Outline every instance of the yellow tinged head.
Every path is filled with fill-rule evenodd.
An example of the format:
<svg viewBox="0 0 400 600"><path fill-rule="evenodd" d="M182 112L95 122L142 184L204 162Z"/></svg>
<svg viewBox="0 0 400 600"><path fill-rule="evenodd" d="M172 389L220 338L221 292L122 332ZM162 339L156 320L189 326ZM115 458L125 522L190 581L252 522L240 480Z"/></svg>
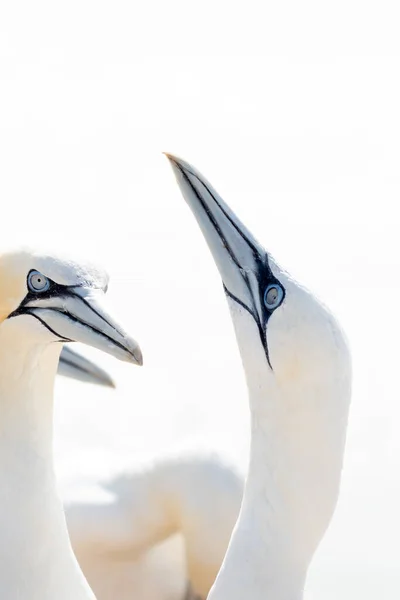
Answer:
<svg viewBox="0 0 400 600"><path fill-rule="evenodd" d="M30 264L32 261L32 256L26 251L22 251L17 253L5 253L0 255L0 324L15 310L16 310L27 293L27 275L30 269Z"/></svg>

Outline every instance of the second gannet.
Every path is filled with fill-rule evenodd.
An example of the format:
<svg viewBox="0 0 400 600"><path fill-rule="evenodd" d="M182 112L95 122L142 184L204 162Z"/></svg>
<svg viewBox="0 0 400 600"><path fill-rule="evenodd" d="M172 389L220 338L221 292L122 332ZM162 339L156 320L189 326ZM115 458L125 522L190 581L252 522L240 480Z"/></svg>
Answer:
<svg viewBox="0 0 400 600"><path fill-rule="evenodd" d="M101 301L107 286L107 278L102 270L67 260L25 250L0 254L0 535L0 597L10 600L93 600L94 596L81 572L70 545L62 504L58 494L53 464L53 388L62 344L71 341L79 341L97 348L125 361L142 365L141 349L102 308Z"/></svg>
<svg viewBox="0 0 400 600"><path fill-rule="evenodd" d="M260 245L204 177L193 167L181 159L168 155L179 186L203 233L220 273L229 306L247 382L251 417L251 444L249 465L242 506L226 555L216 581L209 595L209 600L301 600L309 564L333 514L337 501L341 476L351 392L351 363L346 341L338 323L326 308L309 292L292 279Z"/></svg>
<svg viewBox="0 0 400 600"><path fill-rule="evenodd" d="M149 463L130 471L125 471L105 482L96 482L97 502L92 499L69 499L65 504L66 519L72 546L82 569L99 600L129 600L135 596L135 581L133 575L137 567L137 561L150 550L175 534L180 534L182 539L186 571L182 574L190 583L188 597L206 599L221 566L240 507L243 490L243 481L233 468L218 457L191 452L159 457ZM165 561L171 560L166 554Z"/></svg>
<svg viewBox="0 0 400 600"><path fill-rule="evenodd" d="M115 384L113 380L107 372L99 367L93 362L83 356L79 353L66 346L64 346L61 352L58 368L58 374L70 378L85 382L114 388Z"/></svg>

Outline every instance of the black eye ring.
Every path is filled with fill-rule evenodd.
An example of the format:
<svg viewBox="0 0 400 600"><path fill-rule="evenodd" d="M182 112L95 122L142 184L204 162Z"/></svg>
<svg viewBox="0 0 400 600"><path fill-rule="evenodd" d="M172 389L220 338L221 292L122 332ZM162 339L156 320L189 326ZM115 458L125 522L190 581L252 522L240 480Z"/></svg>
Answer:
<svg viewBox="0 0 400 600"><path fill-rule="evenodd" d="M48 290L50 286L50 282L48 278L37 270L32 270L28 275L27 282L28 288L31 292L36 293L42 293Z"/></svg>
<svg viewBox="0 0 400 600"><path fill-rule="evenodd" d="M264 304L268 310L273 310L277 308L281 304L284 295L282 287L277 283L268 285L264 293Z"/></svg>

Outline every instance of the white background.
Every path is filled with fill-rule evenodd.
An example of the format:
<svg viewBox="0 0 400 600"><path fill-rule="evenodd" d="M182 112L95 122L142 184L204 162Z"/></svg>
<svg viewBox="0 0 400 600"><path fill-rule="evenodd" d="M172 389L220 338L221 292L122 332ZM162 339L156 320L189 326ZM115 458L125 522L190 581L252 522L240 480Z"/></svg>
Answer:
<svg viewBox="0 0 400 600"><path fill-rule="evenodd" d="M213 447L245 469L248 443L246 392L230 319L217 272L200 233L179 192L162 150L177 153L198 167L281 264L332 307L350 337L354 361L354 391L341 496L336 515L310 570L306 600L395 599L400 595L399 538L400 465L399 352L400 317L399 160L400 156L399 11L397 2L341 1L235 2L231 0L119 2L81 1L63 2L3 2L0 8L0 174L1 244L18 245L28 242L72 251L105 264L113 277L108 295L116 313L142 346L146 365L142 370L90 352L118 380L118 393L62 381L57 386L57 455L59 472L67 483L80 474L103 474L122 461L132 464L151 454L160 454L178 445Z"/></svg>

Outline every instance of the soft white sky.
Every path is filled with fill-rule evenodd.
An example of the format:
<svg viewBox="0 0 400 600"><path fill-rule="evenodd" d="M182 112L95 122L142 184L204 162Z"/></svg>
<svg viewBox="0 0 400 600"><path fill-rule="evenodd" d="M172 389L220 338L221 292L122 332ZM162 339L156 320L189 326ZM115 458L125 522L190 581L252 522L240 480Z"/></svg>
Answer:
<svg viewBox="0 0 400 600"><path fill-rule="evenodd" d="M237 350L218 275L196 225L180 195L161 150L173 151L198 166L283 266L322 297L336 313L349 335L354 357L354 393L341 498L336 516L310 571L307 600L396 598L400 592L399 554L400 442L398 365L400 321L399 161L400 157L399 8L396 2L337 1L235 2L231 0L119 2L79 1L67 2L4 2L0 9L0 194L2 210L1 244L40 243L105 262L112 276L109 296L116 313L142 344L146 368L137 369L91 352L119 381L119 394L62 381L58 386L57 424L58 462L62 477L70 482L81 471L100 475L119 461L131 462L184 443L217 449L245 468L248 441L246 394Z"/></svg>

